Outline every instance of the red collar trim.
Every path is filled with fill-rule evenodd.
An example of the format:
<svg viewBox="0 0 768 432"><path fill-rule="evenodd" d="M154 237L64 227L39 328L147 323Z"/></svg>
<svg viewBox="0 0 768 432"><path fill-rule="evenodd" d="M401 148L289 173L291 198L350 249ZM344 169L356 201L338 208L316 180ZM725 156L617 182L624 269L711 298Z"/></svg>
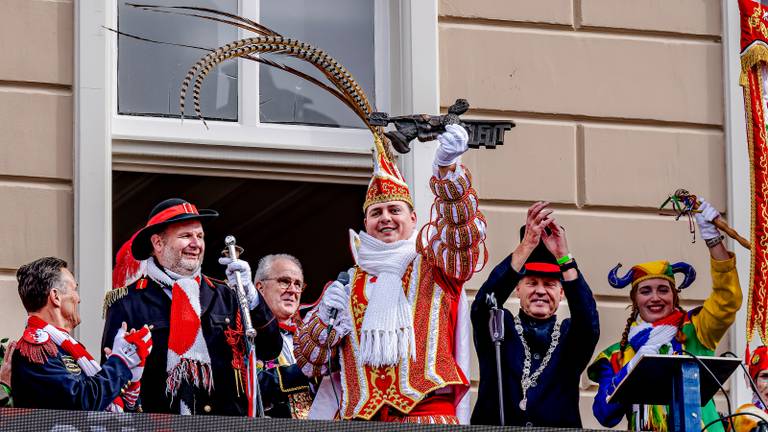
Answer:
<svg viewBox="0 0 768 432"><path fill-rule="evenodd" d="M37 316L32 315L28 317L27 324L27 328L41 329L50 324ZM69 334L68 330L59 327L53 326L59 330Z"/></svg>
<svg viewBox="0 0 768 432"><path fill-rule="evenodd" d="M291 333L295 334L297 330L297 326L291 322L292 323L287 323L279 322L278 325L281 329Z"/></svg>

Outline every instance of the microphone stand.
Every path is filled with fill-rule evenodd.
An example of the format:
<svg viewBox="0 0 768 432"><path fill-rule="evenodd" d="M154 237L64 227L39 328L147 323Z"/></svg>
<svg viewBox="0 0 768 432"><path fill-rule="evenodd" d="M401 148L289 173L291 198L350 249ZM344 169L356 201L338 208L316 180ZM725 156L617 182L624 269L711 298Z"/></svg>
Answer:
<svg viewBox="0 0 768 432"><path fill-rule="evenodd" d="M504 318L503 309L498 308L497 302L494 293L487 294L486 302L491 307L490 316L489 327L492 341L495 347L497 382L499 405L500 426L504 426L505 422L502 374L501 365L501 343L504 339Z"/></svg>
<svg viewBox="0 0 768 432"><path fill-rule="evenodd" d="M247 375L246 389L248 400L248 415L251 417L264 417L264 410L257 377L258 372L256 364L255 346L256 330L253 328L248 301L242 281L240 271L235 271L237 286L233 287L235 291L241 314L245 339L246 350L245 351L245 360ZM238 259L240 253L243 249L236 246L236 241L234 236L230 235L225 238L226 251L228 256L233 260Z"/></svg>

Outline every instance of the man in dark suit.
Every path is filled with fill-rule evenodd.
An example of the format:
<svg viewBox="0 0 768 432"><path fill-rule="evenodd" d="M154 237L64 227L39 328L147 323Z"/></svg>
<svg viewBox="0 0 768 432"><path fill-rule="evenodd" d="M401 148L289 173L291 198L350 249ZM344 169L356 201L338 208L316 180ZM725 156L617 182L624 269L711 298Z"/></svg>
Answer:
<svg viewBox="0 0 768 432"><path fill-rule="evenodd" d="M251 410L245 391L247 377L243 323L236 295L226 283L209 278L200 272L206 245L202 223L219 216L214 210L198 210L195 206L181 199L168 199L157 205L150 213L148 222L119 253L118 266L140 269L126 282L132 282L108 295L106 321L102 345L107 347L123 320L133 327L149 324L153 327L154 351L147 359L141 394L142 406L146 412L189 414L245 415ZM234 271L239 269L249 305L251 319L256 332L256 357L263 361L274 359L281 353L282 341L277 323L265 302L251 283L250 267L243 260L226 260L229 285L234 286ZM125 266L120 257L127 249L137 261L135 266Z"/></svg>
<svg viewBox="0 0 768 432"><path fill-rule="evenodd" d="M520 299L520 313L516 316L504 308L503 315L505 331L501 349L501 367L505 425L561 427L581 427L578 402L579 398L579 379L591 358L599 337L599 324L595 301L568 248L564 229L557 224L547 203L539 202L529 208L526 224L521 230L522 239L518 247L495 268L476 296L471 308L471 318L474 330L474 340L480 367L480 378L478 398L471 420L471 424L499 424L498 382L494 344L489 331L490 308L487 303L488 295L493 294L499 305L503 305L514 290ZM568 300L570 317L559 322L556 313L563 296Z"/></svg>

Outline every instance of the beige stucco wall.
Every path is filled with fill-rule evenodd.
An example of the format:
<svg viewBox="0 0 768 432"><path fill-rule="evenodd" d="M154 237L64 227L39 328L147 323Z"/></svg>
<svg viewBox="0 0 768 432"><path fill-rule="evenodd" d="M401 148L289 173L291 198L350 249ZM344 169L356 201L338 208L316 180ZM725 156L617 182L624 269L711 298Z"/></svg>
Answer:
<svg viewBox="0 0 768 432"><path fill-rule="evenodd" d="M64 258L71 264L73 256L73 104L72 93L73 71L73 5L72 1L6 0L0 2L0 50L3 56L0 66L0 200L4 204L0 226L0 318L0 336L20 336L25 314L16 290L15 270L21 265L42 256L52 255Z"/></svg>
<svg viewBox="0 0 768 432"><path fill-rule="evenodd" d="M692 245L687 223L658 215L655 210L667 195L679 187L690 189L726 212L726 173L723 128L723 87L720 2L711 0L646 1L616 0L440 0L440 103L444 109L460 96L468 99L477 117L514 119L518 126L507 134L505 145L495 150L472 151L464 160L473 172L488 222L489 265L468 284L473 293L486 278L490 270L516 246L527 206L539 199L553 201L561 224L566 226L571 248L593 289L600 308L601 332L598 350L619 339L627 317L628 294L607 285L606 272L619 261L628 265L654 259L685 260L700 270L697 282L684 293L686 307L694 306L706 297L710 284L708 252L702 241ZM585 427L598 427L589 407L596 388L583 378L582 415Z"/></svg>

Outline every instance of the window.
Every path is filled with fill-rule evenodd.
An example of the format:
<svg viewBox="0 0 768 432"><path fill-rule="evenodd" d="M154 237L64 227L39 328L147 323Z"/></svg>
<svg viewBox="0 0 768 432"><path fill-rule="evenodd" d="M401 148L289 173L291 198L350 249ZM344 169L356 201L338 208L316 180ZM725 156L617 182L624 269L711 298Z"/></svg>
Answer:
<svg viewBox="0 0 768 432"><path fill-rule="evenodd" d="M191 48L157 44L121 36L118 39L118 89L117 108L119 114L170 117L179 117L179 97L180 85L189 67L207 52ZM123 32L159 41L205 47L217 47L238 38L238 30L233 27L206 20L168 14L148 12L128 5L129 1L119 0L118 5L118 29ZM228 62L213 71L204 84L201 97L202 110L208 118L234 121L238 120L237 105L238 96L237 87L238 70L236 62ZM207 0L197 5L237 14L237 0ZM162 0L155 3L159 5L175 5L174 0ZM193 110L190 104L184 113L188 116L193 116Z"/></svg>
<svg viewBox="0 0 768 432"><path fill-rule="evenodd" d="M360 128L365 126L347 107L319 87L284 71L242 60L246 67L238 67L238 62L229 60L216 67L206 79L201 92L201 108L207 120L240 121L244 123L270 123ZM259 22L286 36L301 40L323 49L347 67L375 104L375 2L355 0L282 0L259 2ZM180 84L190 66L207 52L193 48L156 44L122 36L118 38L117 114L136 116L178 117ZM130 6L126 0L118 0L118 29L123 32L159 41L210 48L220 46L236 39L255 35L225 24L182 15L151 12ZM205 0L193 5L249 16L256 11L246 5L238 12L238 0ZM265 54L268 58L295 68L323 80L324 76L306 62L277 55ZM194 116L191 104L187 104L185 116ZM162 0L158 5L177 5L173 0ZM238 86L239 77L250 85ZM258 87L249 87L254 82L258 82ZM244 102L238 105L239 94Z"/></svg>

